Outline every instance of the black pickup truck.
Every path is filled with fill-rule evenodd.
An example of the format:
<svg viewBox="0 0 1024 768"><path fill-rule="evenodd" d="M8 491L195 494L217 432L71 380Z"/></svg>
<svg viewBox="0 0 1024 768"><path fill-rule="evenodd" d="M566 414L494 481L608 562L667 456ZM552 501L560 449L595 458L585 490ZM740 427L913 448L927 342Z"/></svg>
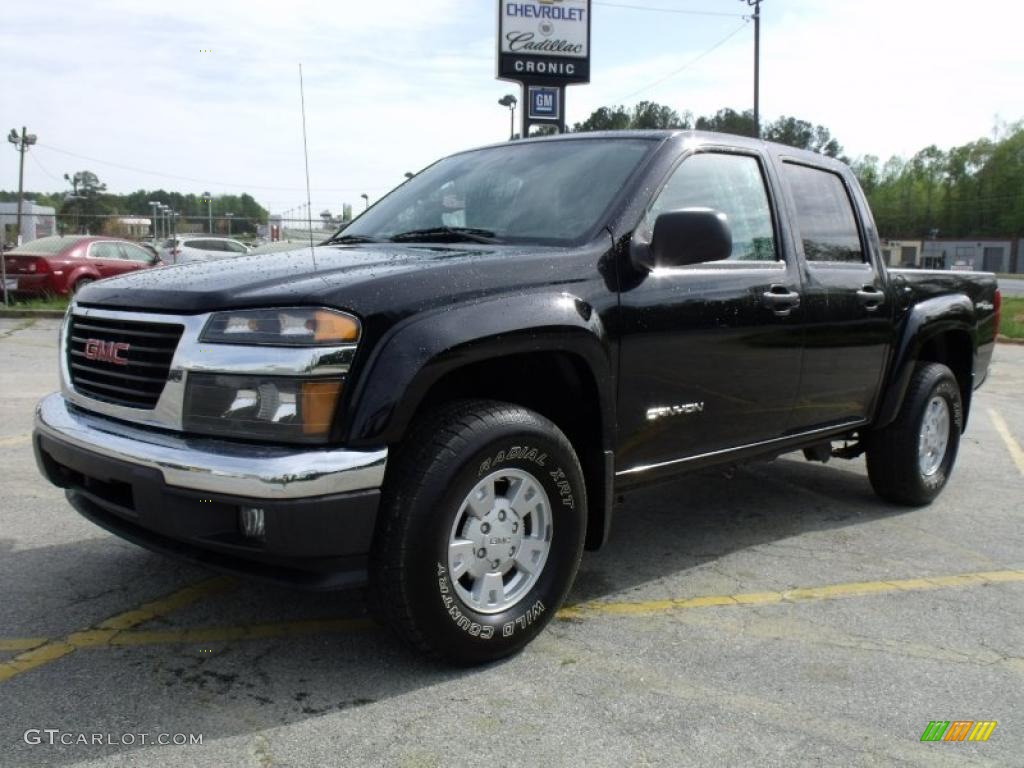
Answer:
<svg viewBox="0 0 1024 768"><path fill-rule="evenodd" d="M925 505L941 491L951 473L975 388L985 379L999 322L999 297L992 274L885 269L869 206L848 167L827 157L753 140L693 132L622 132L521 141L461 153L439 161L403 184L326 242L281 253L165 268L97 282L78 294L62 325L61 390L38 404L34 444L41 470L90 521L143 546L240 572L320 589L369 582L372 608L411 645L459 663L485 662L521 649L554 616L573 583L582 552L605 543L622 492L699 468L802 451L811 459L867 457L869 480L880 497L896 504Z"/></svg>

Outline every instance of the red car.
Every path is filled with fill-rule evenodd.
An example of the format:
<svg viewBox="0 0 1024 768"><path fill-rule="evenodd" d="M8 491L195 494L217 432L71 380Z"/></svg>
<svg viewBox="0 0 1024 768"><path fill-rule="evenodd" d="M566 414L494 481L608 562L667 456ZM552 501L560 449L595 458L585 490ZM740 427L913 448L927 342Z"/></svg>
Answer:
<svg viewBox="0 0 1024 768"><path fill-rule="evenodd" d="M7 281L0 288L11 293L29 296L72 295L85 285L99 279L157 266L161 263L158 258L137 244L119 238L88 236L50 236L28 242L4 254Z"/></svg>

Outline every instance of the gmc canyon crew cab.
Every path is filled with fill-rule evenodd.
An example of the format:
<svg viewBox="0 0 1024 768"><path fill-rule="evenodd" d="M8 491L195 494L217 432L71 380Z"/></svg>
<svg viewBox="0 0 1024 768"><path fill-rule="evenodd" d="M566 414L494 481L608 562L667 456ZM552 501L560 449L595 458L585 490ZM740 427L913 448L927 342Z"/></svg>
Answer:
<svg viewBox="0 0 1024 768"><path fill-rule="evenodd" d="M239 572L322 589L369 581L372 608L416 649L470 665L521 650L552 618L571 588L583 551L607 540L615 501L624 491L702 467L771 457L797 450L816 460L866 454L870 484L887 502L922 506L936 497L950 478L974 390L986 376L998 327L999 297L992 274L885 269L867 200L847 166L817 154L732 136L679 131L573 135L503 144L452 155L425 169L318 247L149 271L97 282L76 295L63 324L60 390L38 404L33 441L41 470L87 519L143 546Z"/></svg>

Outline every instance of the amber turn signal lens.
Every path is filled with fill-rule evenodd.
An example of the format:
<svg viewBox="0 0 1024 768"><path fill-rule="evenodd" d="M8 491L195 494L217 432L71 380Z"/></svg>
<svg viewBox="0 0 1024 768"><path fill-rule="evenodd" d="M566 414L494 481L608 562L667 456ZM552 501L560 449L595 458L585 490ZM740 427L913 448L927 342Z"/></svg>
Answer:
<svg viewBox="0 0 1024 768"><path fill-rule="evenodd" d="M320 342L356 342L359 337L359 324L354 318L341 314L324 310L318 310L315 314L315 341Z"/></svg>
<svg viewBox="0 0 1024 768"><path fill-rule="evenodd" d="M303 434L311 436L321 436L326 435L330 428L332 418L341 391L342 383L336 380L325 380L323 381L306 381L301 383L301 410Z"/></svg>

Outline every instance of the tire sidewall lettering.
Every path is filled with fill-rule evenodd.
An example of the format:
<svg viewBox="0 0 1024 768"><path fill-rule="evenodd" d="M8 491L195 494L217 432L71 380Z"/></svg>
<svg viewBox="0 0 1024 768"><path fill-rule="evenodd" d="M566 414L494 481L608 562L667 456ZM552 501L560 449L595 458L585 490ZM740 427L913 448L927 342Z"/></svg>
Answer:
<svg viewBox="0 0 1024 768"><path fill-rule="evenodd" d="M550 594L559 579L553 569L564 534L560 537L560 516L577 514L579 495L563 466L554 459L552 448L540 446L542 441L516 440L487 450L465 466L475 468L464 475L462 481L454 484L445 502L446 513L440 525L439 548L432 575L440 605L455 628L473 641L509 641L549 618L548 606L559 596ZM531 591L510 609L495 615L476 613L459 598L453 587L447 565L447 537L457 508L478 477L502 468L517 469L528 472L544 485L551 501L553 520L552 549L545 569Z"/></svg>

